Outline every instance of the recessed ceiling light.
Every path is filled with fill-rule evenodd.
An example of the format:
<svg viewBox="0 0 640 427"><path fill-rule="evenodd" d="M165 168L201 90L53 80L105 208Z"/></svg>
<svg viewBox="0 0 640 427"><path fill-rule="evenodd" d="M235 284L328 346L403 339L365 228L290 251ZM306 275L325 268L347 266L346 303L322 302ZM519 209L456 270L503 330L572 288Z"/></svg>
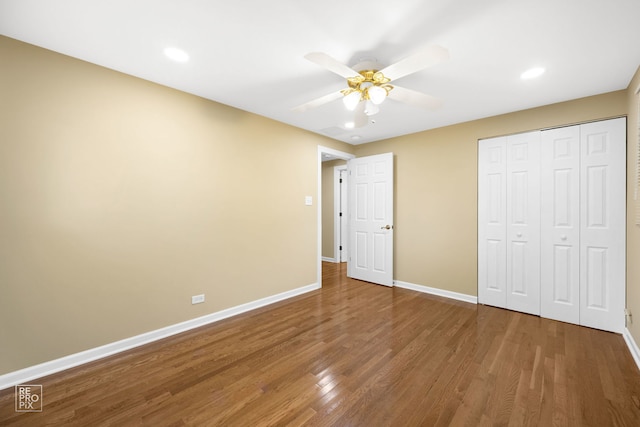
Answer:
<svg viewBox="0 0 640 427"><path fill-rule="evenodd" d="M168 47L164 49L164 54L171 59L177 62L187 62L189 59L189 55L183 50L173 47Z"/></svg>
<svg viewBox="0 0 640 427"><path fill-rule="evenodd" d="M344 125L345 128L348 129L353 129L355 127L355 123L353 122L346 122Z"/></svg>
<svg viewBox="0 0 640 427"><path fill-rule="evenodd" d="M521 74L521 79L526 80L536 78L544 74L545 70L544 68L540 67L537 67L529 69Z"/></svg>
<svg viewBox="0 0 640 427"><path fill-rule="evenodd" d="M356 141L361 139L361 136L359 135L352 135L351 138L351 140Z"/></svg>

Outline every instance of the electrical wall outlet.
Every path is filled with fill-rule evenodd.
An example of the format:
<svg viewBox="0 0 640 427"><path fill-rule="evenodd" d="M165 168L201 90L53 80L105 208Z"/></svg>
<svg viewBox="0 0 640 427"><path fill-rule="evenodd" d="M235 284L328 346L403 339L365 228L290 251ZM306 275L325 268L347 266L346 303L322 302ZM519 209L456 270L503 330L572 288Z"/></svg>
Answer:
<svg viewBox="0 0 640 427"><path fill-rule="evenodd" d="M192 305L195 304L203 303L205 300L205 295L203 294L198 295L192 296L191 301Z"/></svg>

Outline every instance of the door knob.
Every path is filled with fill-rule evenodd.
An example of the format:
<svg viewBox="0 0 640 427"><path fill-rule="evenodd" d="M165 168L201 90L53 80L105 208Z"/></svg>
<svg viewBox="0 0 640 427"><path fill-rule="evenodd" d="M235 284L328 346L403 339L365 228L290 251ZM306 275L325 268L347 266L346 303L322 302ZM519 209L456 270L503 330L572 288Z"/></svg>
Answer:
<svg viewBox="0 0 640 427"><path fill-rule="evenodd" d="M518 237L522 237L522 232L517 232L516 235Z"/></svg>
<svg viewBox="0 0 640 427"><path fill-rule="evenodd" d="M393 228L393 226L391 225L385 225L387 226L382 226L381 229L385 229L388 230Z"/></svg>
<svg viewBox="0 0 640 427"><path fill-rule="evenodd" d="M565 241L567 240L567 236L566 235L562 235L560 236L561 240Z"/></svg>

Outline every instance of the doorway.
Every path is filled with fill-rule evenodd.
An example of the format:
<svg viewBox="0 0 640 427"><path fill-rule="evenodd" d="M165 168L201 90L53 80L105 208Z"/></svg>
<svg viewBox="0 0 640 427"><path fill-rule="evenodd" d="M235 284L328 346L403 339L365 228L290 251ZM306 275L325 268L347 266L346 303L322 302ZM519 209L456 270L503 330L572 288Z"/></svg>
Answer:
<svg viewBox="0 0 640 427"><path fill-rule="evenodd" d="M356 157L355 155L326 147L318 146L317 168L318 172L317 207L317 216L318 220L317 225L317 240L318 244L317 251L317 283L322 285L323 235L323 200L322 196L323 192L323 188L322 165L323 161L339 160L343 160L347 161ZM333 212L325 213L326 214L334 216ZM334 258L340 255L334 252ZM330 229L331 234L335 232Z"/></svg>

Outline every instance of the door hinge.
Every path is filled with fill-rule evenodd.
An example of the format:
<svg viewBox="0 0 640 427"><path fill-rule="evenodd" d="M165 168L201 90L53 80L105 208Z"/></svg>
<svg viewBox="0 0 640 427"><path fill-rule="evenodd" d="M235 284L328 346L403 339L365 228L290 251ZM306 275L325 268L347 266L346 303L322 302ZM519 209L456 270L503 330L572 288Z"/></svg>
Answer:
<svg viewBox="0 0 640 427"><path fill-rule="evenodd" d="M342 246L339 246L339 250L342 251L343 250Z"/></svg>
<svg viewBox="0 0 640 427"><path fill-rule="evenodd" d="M340 212L339 215L341 218L343 216L342 212Z"/></svg>
<svg viewBox="0 0 640 427"><path fill-rule="evenodd" d="M343 181L343 180L341 177L339 180L339 183L342 183Z"/></svg>

